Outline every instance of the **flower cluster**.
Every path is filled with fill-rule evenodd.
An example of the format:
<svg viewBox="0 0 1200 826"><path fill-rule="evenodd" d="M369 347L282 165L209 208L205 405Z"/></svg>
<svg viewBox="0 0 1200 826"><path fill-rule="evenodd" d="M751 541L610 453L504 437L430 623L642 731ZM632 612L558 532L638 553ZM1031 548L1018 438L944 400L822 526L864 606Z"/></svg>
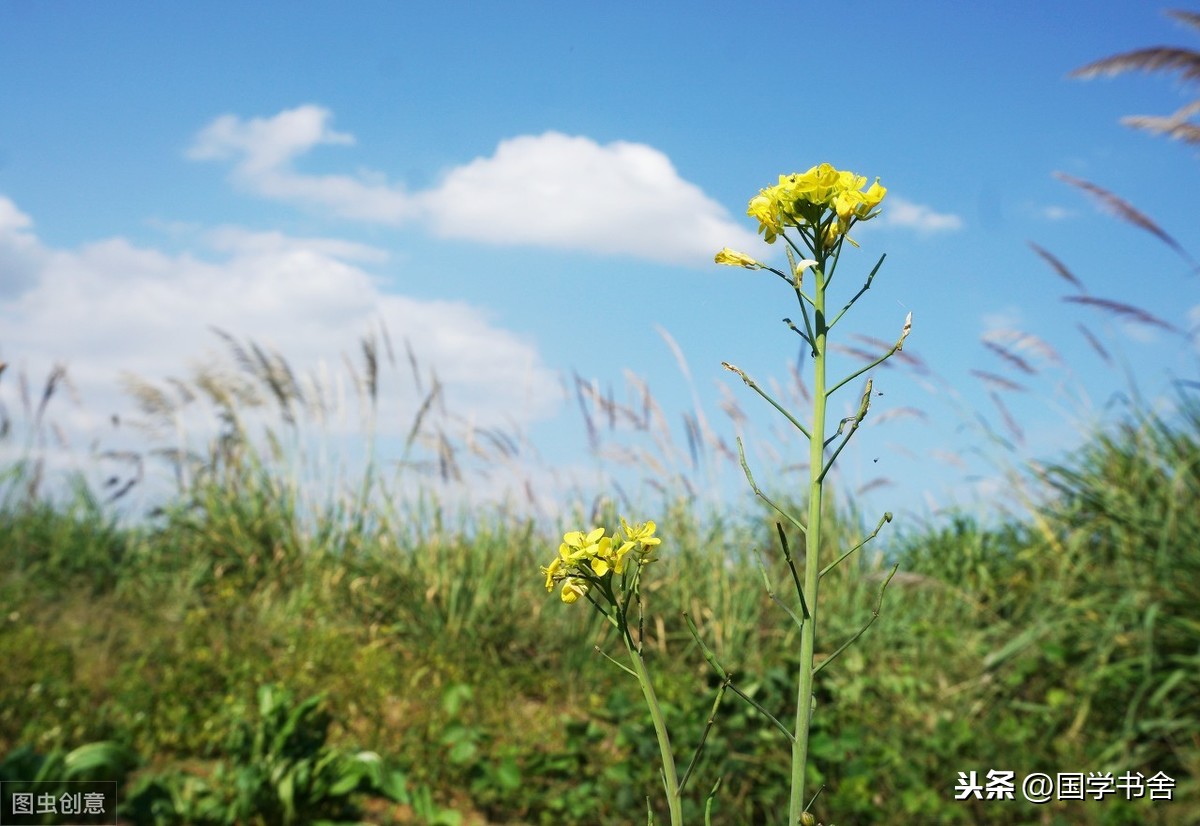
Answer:
<svg viewBox="0 0 1200 826"><path fill-rule="evenodd" d="M787 226L812 228L820 233L824 246L830 247L846 234L854 222L868 220L879 213L873 211L883 200L887 191L877 180L865 191L866 178L847 171L839 171L829 164L820 164L801 174L781 175L776 186L766 188L750 200L747 214L759 220L759 231L768 243L773 243ZM717 263L735 263L728 260Z"/></svg>
<svg viewBox="0 0 1200 826"><path fill-rule="evenodd" d="M563 602L570 604L587 594L592 584L610 573L624 574L631 557L639 566L654 561L653 550L662 541L654 535L657 527L653 521L631 526L622 517L620 530L607 535L603 528L597 528L587 533L576 531L566 533L555 557L548 566L542 567L547 591L551 591L557 583L562 583L561 598Z"/></svg>

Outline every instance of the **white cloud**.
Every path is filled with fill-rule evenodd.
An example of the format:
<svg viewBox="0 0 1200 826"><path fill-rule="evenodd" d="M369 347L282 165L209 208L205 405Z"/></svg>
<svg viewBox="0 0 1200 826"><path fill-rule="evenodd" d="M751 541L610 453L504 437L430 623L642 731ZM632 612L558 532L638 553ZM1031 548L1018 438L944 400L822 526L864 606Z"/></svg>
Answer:
<svg viewBox="0 0 1200 826"><path fill-rule="evenodd" d="M5 276L0 279L0 301L6 296L15 294L26 288L34 281L43 253L32 230L33 220L6 197L0 196L0 272Z"/></svg>
<svg viewBox="0 0 1200 826"><path fill-rule="evenodd" d="M963 225L962 219L954 214L937 212L930 207L912 202L899 197L889 196L884 206L880 220L886 226L914 229L921 233L933 233L960 230Z"/></svg>
<svg viewBox="0 0 1200 826"><path fill-rule="evenodd" d="M732 222L727 211L695 185L680 178L667 155L648 145L621 141L601 145L589 139L548 132L539 136L522 136L501 142L494 154L451 170L436 188L419 196L424 212L438 235L497 243L513 243L623 254L671 263L710 264L713 254L723 246L750 247L760 244L748 228Z"/></svg>
<svg viewBox="0 0 1200 826"><path fill-rule="evenodd" d="M353 145L354 136L333 131L328 125L331 113L319 107L308 105L285 111L269 119L255 118L245 121L233 115L220 116L200 132L187 154L194 159L238 159L239 172L248 175L270 173L288 165L292 159L320 144Z"/></svg>
<svg viewBox="0 0 1200 826"><path fill-rule="evenodd" d="M670 263L708 266L715 251L725 246L753 248L760 244L753 232L694 184L682 179L665 153L645 144L620 141L602 145L590 139L549 132L503 140L491 156L478 158L448 171L437 186L414 194L374 173L347 175L308 175L295 170L292 161L319 145L353 143L353 137L330 129L331 112L308 104L265 119L244 120L224 114L200 132L187 155L195 160L233 160L233 180L258 196L327 208L339 217L394 226L420 219L437 235L495 244L541 246L629 256Z"/></svg>
<svg viewBox="0 0 1200 826"><path fill-rule="evenodd" d="M317 106L306 105L266 118L244 120L229 114L219 117L200 131L186 155L193 160L233 160L233 180L252 193L277 200L307 204L330 209L339 217L395 225L414 217L414 204L402 188L341 175L312 176L296 172L291 165L293 160L320 145L353 145L353 135L333 131L329 126L331 112Z"/></svg>
<svg viewBox="0 0 1200 826"><path fill-rule="evenodd" d="M118 375L129 372L151 380L188 376L188 366L228 352L212 331L213 326L281 352L298 374L342 373L342 353L360 364L360 337L384 323L403 367L380 378L380 426L382 435L405 435L421 399L404 363L403 342L407 339L422 367L435 369L446 390L447 410L473 419L480 427L529 423L554 413L561 399L557 376L544 365L536 347L511 331L495 326L481 309L459 302L418 300L382 292L369 272L353 262L382 260L386 253L371 247L335 239L303 239L226 227L202 234L208 245L198 253L170 254L135 246L123 238L107 239L73 250L47 248L29 232L12 233L3 228L32 226L11 203L0 198L0 262L19 252L33 264L25 285L0 296L0 358L39 382L55 362L63 362L96 422L132 408L119 389Z"/></svg>

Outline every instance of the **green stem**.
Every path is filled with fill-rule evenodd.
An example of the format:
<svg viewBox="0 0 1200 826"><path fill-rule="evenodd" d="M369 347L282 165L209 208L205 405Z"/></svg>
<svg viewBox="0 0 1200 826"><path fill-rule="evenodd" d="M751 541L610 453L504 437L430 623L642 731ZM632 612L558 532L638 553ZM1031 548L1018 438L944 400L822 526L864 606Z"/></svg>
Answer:
<svg viewBox="0 0 1200 826"><path fill-rule="evenodd" d="M623 623L623 637L632 664L650 712L661 754L663 774L666 790L671 826L683 826L682 804L676 767L664 717L656 696L650 676L638 647L634 642L629 632L627 623Z"/></svg>
<svg viewBox="0 0 1200 826"><path fill-rule="evenodd" d="M813 389L814 407L810 438L810 478L806 540L804 595L807 599L809 617L801 629L800 672L798 678L795 733L792 750L791 783L788 826L798 825L805 807L804 792L813 696L814 658L820 565L819 554L821 535L825 427L827 397L826 382L827 325L825 314L826 263L828 255L822 250L816 257L821 263L815 268L814 307L814 384Z"/></svg>

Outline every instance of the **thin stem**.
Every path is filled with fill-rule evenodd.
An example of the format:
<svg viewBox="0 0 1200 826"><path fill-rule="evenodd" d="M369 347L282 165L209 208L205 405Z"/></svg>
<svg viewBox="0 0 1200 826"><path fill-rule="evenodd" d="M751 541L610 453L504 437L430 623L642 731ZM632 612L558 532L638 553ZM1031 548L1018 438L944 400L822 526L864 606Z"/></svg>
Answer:
<svg viewBox="0 0 1200 826"><path fill-rule="evenodd" d="M706 799L704 819L705 819L705 826L711 826L711 819L712 807L717 793L720 787L723 778L719 777L710 792Z"/></svg>
<svg viewBox="0 0 1200 826"><path fill-rule="evenodd" d="M812 325L810 321L807 309L803 303L803 301L801 301L802 316L806 327L809 331L808 342L810 346L811 355L815 358L816 357L817 349L812 337ZM802 299L804 298L803 294L798 292Z"/></svg>
<svg viewBox="0 0 1200 826"><path fill-rule="evenodd" d="M874 278L881 267L886 255L884 253L869 274L863 286L846 304L833 320L829 324L829 328L832 329L853 304L869 289Z"/></svg>
<svg viewBox="0 0 1200 826"><path fill-rule="evenodd" d="M804 618L808 619L811 615L805 598L803 589L790 550L786 535L783 530L781 524L777 522L776 525L782 548L783 554L792 577L801 606Z"/></svg>
<svg viewBox="0 0 1200 826"><path fill-rule="evenodd" d="M801 631L800 661L797 691L795 734L792 751L791 782L788 825L793 826L799 822L804 809L804 791L813 697L813 666L818 598L823 483L821 470L824 464L824 437L827 399L826 374L827 325L825 315L826 298L824 273L827 257L819 247L816 251L819 262L814 297L814 405L810 444L810 472L808 528L806 534L805 580L803 589L808 601L809 617Z"/></svg>
<svg viewBox="0 0 1200 826"><path fill-rule="evenodd" d="M745 384L765 399L807 437L811 438L808 430L788 411L777 402L741 369L727 362L722 362L722 366L727 370L736 374L742 379Z"/></svg>
<svg viewBox="0 0 1200 826"><path fill-rule="evenodd" d="M738 447L740 460L745 475L754 493L787 520L803 534L806 533L806 529L792 516L783 510L764 494L755 482L744 455L744 448L739 436L736 440Z"/></svg>
<svg viewBox="0 0 1200 826"><path fill-rule="evenodd" d="M790 318L784 318L783 321L791 330L799 335L811 349L812 347L812 343L807 334L799 329Z"/></svg>
<svg viewBox="0 0 1200 826"><path fill-rule="evenodd" d="M599 645L595 645L594 650L601 655L631 676L637 678L637 673L627 666L614 658L602 649Z"/></svg>
<svg viewBox="0 0 1200 826"><path fill-rule="evenodd" d="M852 380L878 365L899 351L903 349L903 344L911 329L911 311L908 315L900 337L895 345L886 353L874 361L849 375L837 383L828 393L830 395Z"/></svg>
<svg viewBox="0 0 1200 826"><path fill-rule="evenodd" d="M814 669L814 675L828 665L850 646L856 642L879 617L885 590L898 570L899 562L892 569L881 586L876 606L870 618L856 634L844 643Z"/></svg>
<svg viewBox="0 0 1200 826"><path fill-rule="evenodd" d="M646 702L650 712L660 750L663 777L672 826L682 826L683 822L679 783L671 745L664 717L656 696L650 676L640 652L640 646L636 646L629 632L627 621L623 621L623 636L628 653Z"/></svg>
<svg viewBox="0 0 1200 826"><path fill-rule="evenodd" d="M700 637L693 621L687 612L683 612L685 622L690 632L702 651L706 660L714 669L725 685L771 721L789 740L794 742L794 735L768 711L756 701L738 688L732 681L732 676L720 664L715 655L705 644Z"/></svg>
<svg viewBox="0 0 1200 826"><path fill-rule="evenodd" d="M688 766L679 784L680 793L684 790L689 779L700 758L708 737L714 725L719 706L730 683L727 677L720 686L717 692L698 745Z"/></svg>
<svg viewBox="0 0 1200 826"><path fill-rule="evenodd" d="M821 570L820 577L822 578L845 559L877 536L882 527L885 522L891 522L893 517L892 512L885 512L873 532L861 542L844 553L831 563Z"/></svg>
<svg viewBox="0 0 1200 826"><path fill-rule="evenodd" d="M795 742L795 735L781 722L760 704L731 682L730 689L762 714L781 731L790 742Z"/></svg>
<svg viewBox="0 0 1200 826"><path fill-rule="evenodd" d="M839 434L842 430L844 425L849 420L850 427L843 440L826 462L820 473L819 478L822 482L832 468L835 461L858 428L864 420L869 410L873 383L873 379L868 379L860 403L860 408L856 415L847 420L843 420L838 429Z"/></svg>
<svg viewBox="0 0 1200 826"><path fill-rule="evenodd" d="M828 392L831 395L843 386L864 373L874 368L893 355L897 351L898 347L894 347L882 356L846 377L831 388Z"/></svg>
<svg viewBox="0 0 1200 826"><path fill-rule="evenodd" d="M758 566L763 578L766 591L769 598L778 605L786 612L796 625L798 631L802 630L804 621L796 615L794 611L780 599L773 589L767 572L757 547L754 552Z"/></svg>

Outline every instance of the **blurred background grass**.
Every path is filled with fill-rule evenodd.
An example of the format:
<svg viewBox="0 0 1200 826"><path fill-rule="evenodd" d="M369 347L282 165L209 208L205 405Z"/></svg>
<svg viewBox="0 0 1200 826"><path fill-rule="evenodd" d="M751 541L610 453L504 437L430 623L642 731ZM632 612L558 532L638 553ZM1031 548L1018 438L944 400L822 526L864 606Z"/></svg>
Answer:
<svg viewBox="0 0 1200 826"><path fill-rule="evenodd" d="M0 750L4 780L73 778L66 760L91 743L90 776L121 777L129 822L281 823L364 819L384 823L628 823L659 793L654 738L635 683L591 649L607 643L605 630L583 606L565 606L544 591L539 573L566 528L615 522L612 499L582 500L556 519L536 519L501 505L467 511L427 495L402 500L369 495L384 482L374 470L323 503L303 503L292 462L274 447L286 440L286 420L253 439L231 393L212 393L226 426L191 461L177 494L150 519L128 524L79 476L69 497L49 497L36 448L4 470L2 484L0 616ZM985 523L964 513L885 534L841 566L823 592L822 651L830 652L870 617L886 562L901 563L877 624L821 676L813 740L812 787L825 785L816 809L834 823L1199 823L1200 674L1200 402L1183 394L1169 415L1132 403L1065 463L1012 469L1029 508ZM685 760L703 728L716 681L680 620L685 609L746 692L778 715L790 703L797 634L765 594L751 551L760 549L782 582L774 520L748 497L742 510L711 511L681 490L664 489L630 519L656 518L665 548L649 579L646 642L677 749ZM775 822L786 803L787 745L747 704L728 696L690 790L697 801L721 778L714 823ZM953 800L959 771L1165 773L1175 780L1174 801L1029 803ZM830 508L829 554L864 536L864 520L844 503ZM31 421L6 433L27 433L54 398L53 376ZM111 750L107 769L94 743Z"/></svg>

